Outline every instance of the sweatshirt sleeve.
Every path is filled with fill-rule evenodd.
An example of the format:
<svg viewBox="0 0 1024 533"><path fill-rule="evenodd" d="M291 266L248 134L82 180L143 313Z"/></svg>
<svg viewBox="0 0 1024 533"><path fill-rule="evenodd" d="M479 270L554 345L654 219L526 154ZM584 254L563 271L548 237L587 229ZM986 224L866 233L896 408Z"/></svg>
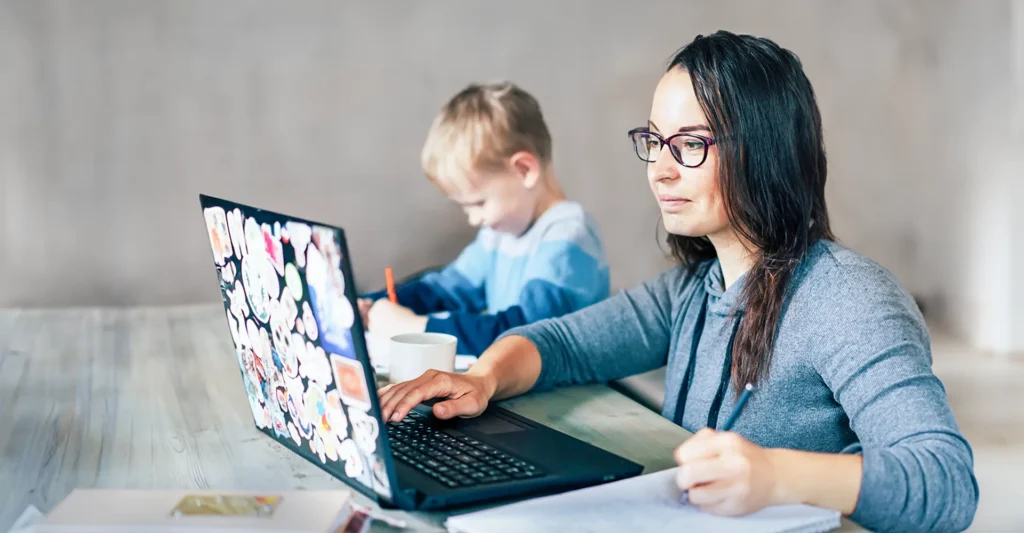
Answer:
<svg viewBox="0 0 1024 533"><path fill-rule="evenodd" d="M686 275L683 269L677 268L650 282L644 283L584 309L562 317L544 320L528 326L511 330L505 334L523 336L536 346L541 356L542 364L540 375L533 388L539 390L560 386L604 382L648 371L664 365L667 359L671 336L672 291L678 287L679 278Z"/></svg>
<svg viewBox="0 0 1024 533"><path fill-rule="evenodd" d="M481 312L486 306L485 282L493 260L493 253L482 243L483 233L481 232L474 241L467 246L453 262L438 272L432 272L396 287L398 303L421 315L444 311L455 312ZM386 290L364 295L364 297L374 300L386 297Z"/></svg>
<svg viewBox="0 0 1024 533"><path fill-rule="evenodd" d="M971 524L977 507L979 491L973 468L973 456L969 444L960 433L941 381L933 374L928 330L912 299L880 268L859 268L844 277L850 282L836 296L830 317L818 317L833 329L820 339L830 345L830 356L813 363L850 419L850 425L860 441L863 464L861 489L852 519L867 528L878 531L962 531Z"/></svg>

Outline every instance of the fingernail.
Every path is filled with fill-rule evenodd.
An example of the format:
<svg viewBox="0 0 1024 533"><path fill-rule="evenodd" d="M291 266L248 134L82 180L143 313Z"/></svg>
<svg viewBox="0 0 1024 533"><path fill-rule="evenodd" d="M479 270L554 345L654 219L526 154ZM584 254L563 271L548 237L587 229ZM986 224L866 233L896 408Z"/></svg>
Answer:
<svg viewBox="0 0 1024 533"><path fill-rule="evenodd" d="M447 410L446 407L442 406L438 406L438 414L442 416L444 416L447 414Z"/></svg>

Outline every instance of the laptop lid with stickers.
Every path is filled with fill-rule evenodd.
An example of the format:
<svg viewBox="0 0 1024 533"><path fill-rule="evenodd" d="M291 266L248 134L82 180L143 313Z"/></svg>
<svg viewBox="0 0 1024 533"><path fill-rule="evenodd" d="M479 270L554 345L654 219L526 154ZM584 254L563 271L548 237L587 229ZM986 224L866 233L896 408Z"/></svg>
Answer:
<svg viewBox="0 0 1024 533"><path fill-rule="evenodd" d="M397 480L386 432L382 426L374 376L366 348L362 321L357 311L353 276L344 233L342 229L200 194L200 200L222 294L228 326L256 427L266 435L379 503L393 505Z"/></svg>

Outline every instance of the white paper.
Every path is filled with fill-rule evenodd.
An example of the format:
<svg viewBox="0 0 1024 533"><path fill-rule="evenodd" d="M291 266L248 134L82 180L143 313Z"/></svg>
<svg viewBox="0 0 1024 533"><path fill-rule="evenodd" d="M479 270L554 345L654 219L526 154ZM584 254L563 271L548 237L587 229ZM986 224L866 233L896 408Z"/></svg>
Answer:
<svg viewBox="0 0 1024 533"><path fill-rule="evenodd" d="M767 533L784 532L816 533L840 528L840 512L803 505L771 507L744 517L723 517L703 512L696 507L679 503L680 492L675 483L676 468L665 471L556 495L525 501L502 507L448 518L446 525L449 531L460 533L551 532L610 533L653 531L699 531Z"/></svg>

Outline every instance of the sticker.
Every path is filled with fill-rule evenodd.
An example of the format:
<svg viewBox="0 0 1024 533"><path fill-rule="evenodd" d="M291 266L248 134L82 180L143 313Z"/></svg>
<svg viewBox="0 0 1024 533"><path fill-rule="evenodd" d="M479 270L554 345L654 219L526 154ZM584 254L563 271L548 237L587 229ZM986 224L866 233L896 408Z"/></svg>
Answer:
<svg viewBox="0 0 1024 533"><path fill-rule="evenodd" d="M314 452L322 463L326 464L326 450L324 441L319 434L314 434L313 438L311 441L311 446Z"/></svg>
<svg viewBox="0 0 1024 533"><path fill-rule="evenodd" d="M313 242L333 269L340 269L341 259L341 255L336 235L336 231L332 228L321 226L314 226L312 238Z"/></svg>
<svg viewBox="0 0 1024 533"><path fill-rule="evenodd" d="M276 388L275 394L275 398L277 402L278 407L283 410L288 410L287 398L287 394L286 389L282 386Z"/></svg>
<svg viewBox="0 0 1024 533"><path fill-rule="evenodd" d="M286 286L282 291L278 310L282 313L283 318L288 324L289 332L291 329L292 325L296 320L298 316L298 308L295 300L292 296L290 287Z"/></svg>
<svg viewBox="0 0 1024 533"><path fill-rule="evenodd" d="M263 429L267 429L271 427L272 421L272 417L269 409L265 405L262 409L262 424L260 424L258 420L257 426Z"/></svg>
<svg viewBox="0 0 1024 533"><path fill-rule="evenodd" d="M268 224L263 224L261 228L263 237L266 254L278 275L284 276L284 262L282 245L279 238L279 231L275 233Z"/></svg>
<svg viewBox="0 0 1024 533"><path fill-rule="evenodd" d="M292 336L290 325L283 313L278 304L275 308L271 316L270 325L274 348L281 361L282 367L286 366L288 361L295 358L293 353Z"/></svg>
<svg viewBox="0 0 1024 533"><path fill-rule="evenodd" d="M229 261L225 266L219 269L222 275L222 279L225 283L229 283L235 280L237 273L236 267L234 262Z"/></svg>
<svg viewBox="0 0 1024 533"><path fill-rule="evenodd" d="M319 346L314 347L312 343L307 342L304 350L298 351L299 357L299 371L300 375L307 378L311 381L319 384L325 387L331 384L332 380L332 371L325 351Z"/></svg>
<svg viewBox="0 0 1024 533"><path fill-rule="evenodd" d="M325 450L326 458L332 462L336 462L339 460L338 449L340 445L338 441L334 439L329 436L324 436L323 439Z"/></svg>
<svg viewBox="0 0 1024 533"><path fill-rule="evenodd" d="M303 302L303 315L302 317L305 333L310 340L315 341L319 338L317 323L313 315L308 302Z"/></svg>
<svg viewBox="0 0 1024 533"><path fill-rule="evenodd" d="M295 331L300 335L305 335L306 331L304 324L301 318L297 318L295 322Z"/></svg>
<svg viewBox="0 0 1024 533"><path fill-rule="evenodd" d="M306 418L311 421L314 429L318 434L325 438L329 438L332 433L331 426L328 419L326 393L324 388L312 382L304 395L305 411Z"/></svg>
<svg viewBox="0 0 1024 533"><path fill-rule="evenodd" d="M255 350L260 342L260 336L259 334L261 329L257 326L251 318L246 321L246 326L247 336L249 340L249 345L250 349Z"/></svg>
<svg viewBox="0 0 1024 533"><path fill-rule="evenodd" d="M264 371L263 375L266 376L266 372L270 367L274 367L273 352L267 333L265 329L256 327L250 318L247 322L248 335L255 357Z"/></svg>
<svg viewBox="0 0 1024 533"><path fill-rule="evenodd" d="M345 439L340 445L339 451L340 459L345 461L345 472L347 476L354 478L361 476L363 472L363 462L359 454L356 444L350 439Z"/></svg>
<svg viewBox="0 0 1024 533"><path fill-rule="evenodd" d="M231 243L238 259L242 259L247 254L247 249L240 209L237 208L227 213L227 220Z"/></svg>
<svg viewBox="0 0 1024 533"><path fill-rule="evenodd" d="M338 391L336 389L327 393L326 400L328 420L332 430L332 437L338 442L342 441L349 436L348 431L348 421L341 403Z"/></svg>
<svg viewBox="0 0 1024 533"><path fill-rule="evenodd" d="M226 291L230 301L230 307L232 314L239 318L240 322L249 316L249 307L246 301L245 293L241 282L236 280L234 284L234 291Z"/></svg>
<svg viewBox="0 0 1024 533"><path fill-rule="evenodd" d="M379 431L377 420L363 412L357 410L353 410L349 412L352 428L352 436L355 443L364 454L371 454L376 451L377 439Z"/></svg>
<svg viewBox="0 0 1024 533"><path fill-rule="evenodd" d="M266 248L262 230L253 217L248 217L244 224L244 238L247 250L247 257L252 256L266 256L265 252Z"/></svg>
<svg viewBox="0 0 1024 533"><path fill-rule="evenodd" d="M256 357L254 361L254 365L258 378L261 383L267 379L267 373L263 363L260 358Z"/></svg>
<svg viewBox="0 0 1024 533"><path fill-rule="evenodd" d="M278 352L278 356L280 360L282 372L289 377L294 378L299 375L299 354L305 349L300 336L294 333L290 335L289 348L287 351Z"/></svg>
<svg viewBox="0 0 1024 533"><path fill-rule="evenodd" d="M378 493L387 498L391 498L391 493L390 486L385 465L382 459L378 455L373 455L370 460L373 476L373 489Z"/></svg>
<svg viewBox="0 0 1024 533"><path fill-rule="evenodd" d="M185 495L171 511L171 515L176 517L189 516L240 516L265 518L273 515L282 498L277 496L214 495L210 494L201 494L199 495Z"/></svg>
<svg viewBox="0 0 1024 533"><path fill-rule="evenodd" d="M288 244L290 241L290 234L287 229L288 228L283 228L280 230L280 234L281 242L284 244Z"/></svg>
<svg viewBox="0 0 1024 533"><path fill-rule="evenodd" d="M231 257L233 252L228 229L226 214L222 207L211 207L204 210L208 232L212 250L216 264L220 265L224 265L226 260Z"/></svg>
<svg viewBox="0 0 1024 533"><path fill-rule="evenodd" d="M274 433L279 438L290 438L290 434L282 411L278 410L272 410L271 415Z"/></svg>
<svg viewBox="0 0 1024 533"><path fill-rule="evenodd" d="M288 425L289 433L294 443L298 446L302 446L302 439L294 423L295 422L289 422Z"/></svg>
<svg viewBox="0 0 1024 533"><path fill-rule="evenodd" d="M284 279L286 285L296 302L301 300L303 295L303 289L300 275L295 265L291 263L285 265ZM296 258L303 256L297 254Z"/></svg>
<svg viewBox="0 0 1024 533"><path fill-rule="evenodd" d="M278 278L273 271L273 267L265 257L249 254L242 262L242 282L253 314L260 322L267 323L269 319L271 302L279 296L280 287Z"/></svg>
<svg viewBox="0 0 1024 533"><path fill-rule="evenodd" d="M323 257L313 246L308 249L306 277L312 309L323 347L328 351L348 356L352 352L350 330L354 322L354 312L351 304L344 292L344 286L340 275L334 275L335 270L328 267Z"/></svg>
<svg viewBox="0 0 1024 533"><path fill-rule="evenodd" d="M308 225L291 221L287 221L286 226L289 235L290 243L293 247L296 261L299 267L305 266L306 249L311 240L312 230Z"/></svg>
<svg viewBox="0 0 1024 533"><path fill-rule="evenodd" d="M332 354L330 360L334 377L341 395L341 400L346 404L366 411L370 410L370 395L362 366L359 362Z"/></svg>
<svg viewBox="0 0 1024 533"><path fill-rule="evenodd" d="M263 403L267 400L263 395L262 389L255 365L256 360L251 351L247 351L244 363L245 385L247 393L251 398L255 398L259 403Z"/></svg>

